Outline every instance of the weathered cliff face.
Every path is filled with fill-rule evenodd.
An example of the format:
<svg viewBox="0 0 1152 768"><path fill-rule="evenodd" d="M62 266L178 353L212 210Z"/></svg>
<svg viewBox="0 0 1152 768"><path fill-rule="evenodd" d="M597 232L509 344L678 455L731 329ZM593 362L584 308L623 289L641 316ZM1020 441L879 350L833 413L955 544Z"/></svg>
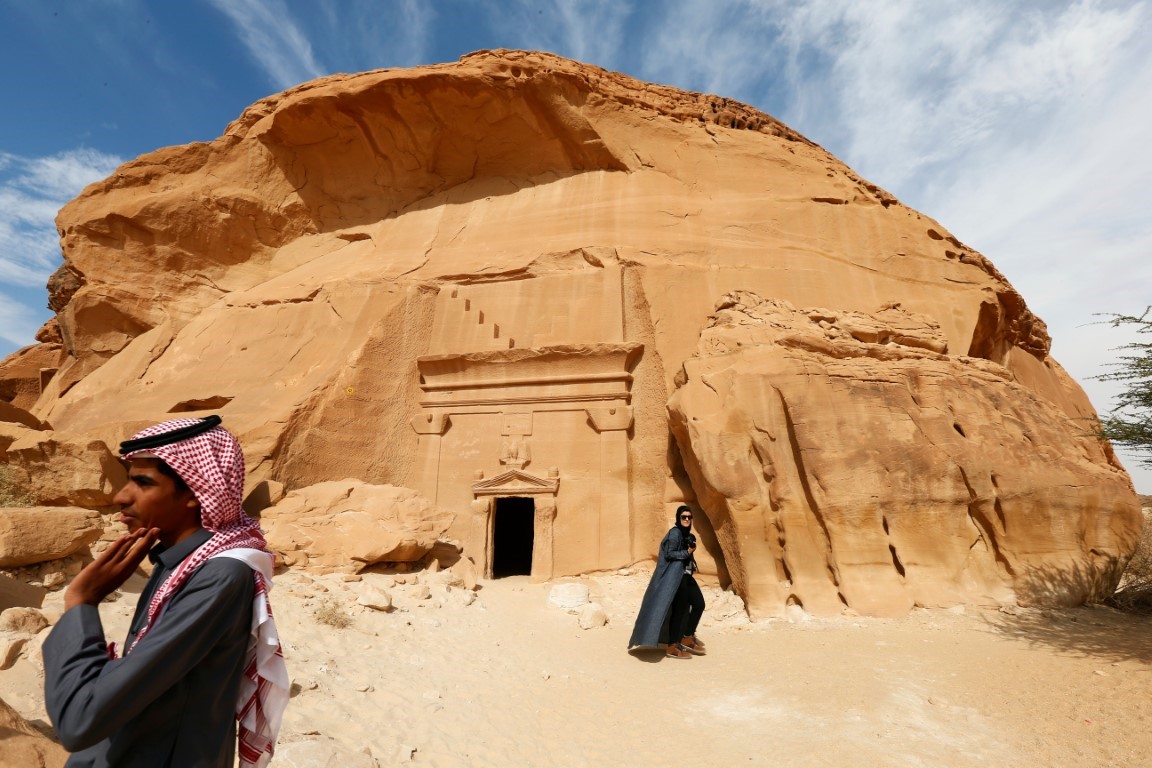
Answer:
<svg viewBox="0 0 1152 768"><path fill-rule="evenodd" d="M978 358L951 354L936 321L891 305L871 314L823 309L798 310L785 302L738 291L726 297L702 337L697 356L684 364L685 382L670 399L672 428L724 549L736 589L746 596L752 614L772 614L793 603L822 614L848 607L873 615L902 615L914 606L944 606L961 603L1074 603L1105 597L1118 574L1119 558L1139 529L1127 513L1127 481L1082 423L1059 415L1050 403L1025 389L1004 366Z"/></svg>
<svg viewBox="0 0 1152 768"><path fill-rule="evenodd" d="M732 101L656 86L543 53L479 52L452 64L324 78L254 104L214 142L163 149L126 164L64 208L57 219L66 261L51 286L65 357L31 411L72 442L114 441L170 413L220 412L244 443L253 484L267 478L292 489L343 478L410 487L455 516L450 534L489 572L505 548L530 548L530 572L541 577L621 566L651 555L676 503L698 496L717 533L701 523L714 566L765 611L794 590L767 586L774 533L763 527L755 547L734 530L733 504L752 504L742 483L730 495L709 471L724 472L703 434L669 433L667 405L719 299L736 288L849 317L897 302L910 317L931 318L940 372L922 375L922 403L957 369L1002 381L993 399L1009 411L1026 409L1035 434L1066 439L1058 424L1092 413L1085 396L1049 357L1045 328L986 259L772 118ZM1044 503L1061 522L1033 544L1071 568L1089 567L1106 580L1131 546L1138 509L1124 473L1101 448L1075 440L1092 470L1090 489L1051 500L1040 464L996 497L1024 507ZM925 542L972 532L939 526L930 499L993 499L980 484L1020 474L989 459L962 492L954 469L929 469L937 452L903 456L908 468L949 477L947 494L936 484L891 482L881 498L903 504L888 533ZM795 427L797 445L816 445L850 463L871 441L876 408L842 413L843 429ZM991 563L982 582L999 598L1021 588L1016 554L1033 545L997 533L995 511L981 532ZM826 534L782 579L876 555L850 538ZM891 612L893 586L840 588L848 604ZM1086 566L1070 541L1086 526L1115 533ZM979 589L944 590L942 576L904 603L970 599ZM727 402L733 432L722 439L750 441L744 403ZM804 450L773 456L776 474L801 477ZM843 499L806 507L853 522L861 512ZM672 411L717 405L688 405L696 363ZM961 422L970 444L978 451L984 426ZM832 611L840 602L808 596L804 605ZM901 544L906 577L920 556ZM988 405L964 404L961 412L989 414ZM745 451L743 472L763 472ZM1006 449L995 461L1020 462Z"/></svg>

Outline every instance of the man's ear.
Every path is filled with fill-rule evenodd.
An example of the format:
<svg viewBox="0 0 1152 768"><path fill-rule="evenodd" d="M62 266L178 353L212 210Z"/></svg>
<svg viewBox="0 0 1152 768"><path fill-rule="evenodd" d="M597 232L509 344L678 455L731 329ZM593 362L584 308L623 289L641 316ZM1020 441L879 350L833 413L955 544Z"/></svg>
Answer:
<svg viewBox="0 0 1152 768"><path fill-rule="evenodd" d="M200 503L193 493L189 492L189 498L186 502L186 509L193 513L197 524L202 526L202 511Z"/></svg>

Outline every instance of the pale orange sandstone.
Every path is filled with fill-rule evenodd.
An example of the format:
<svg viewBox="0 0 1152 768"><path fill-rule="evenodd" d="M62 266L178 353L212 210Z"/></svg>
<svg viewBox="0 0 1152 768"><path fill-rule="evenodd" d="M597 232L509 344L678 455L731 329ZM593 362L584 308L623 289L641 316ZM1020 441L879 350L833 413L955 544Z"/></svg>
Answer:
<svg viewBox="0 0 1152 768"><path fill-rule="evenodd" d="M898 611L910 605L1035 595L1021 564L1084 574L1101 588L1068 587L1042 599L1076 601L1104 590L1133 546L1139 513L1129 481L1105 447L1081 440L1060 425L1093 414L1085 396L1049 356L1046 328L987 259L772 118L729 100L657 86L546 54L502 51L474 53L455 64L328 77L256 103L213 142L159 150L126 164L64 208L58 220L66 262L51 284L66 359L31 410L60 434L97 435L110 446L142 424L176 413L220 412L245 443L252 485L267 479L292 489L343 478L409 487L456 516L449 533L485 571L499 558L501 518L532 533L531 571L538 579L622 566L651 555L678 501L699 497L718 535L701 515L704 566L729 575L756 610L771 611L792 593L777 582L861 561L860 577L805 599L812 610ZM721 296L738 289L856 319L865 335L884 323L865 315L889 304L932 323L931 362L887 361L893 392L914 378L921 403L952 396L956 375L988 381L980 401L957 405L970 421L965 446L989 441L982 470L1022 481L998 494L1002 504L1043 508L1051 524L1019 539L995 536L995 512L982 536L989 566L971 566L972 584L907 574L952 568L958 542L976 535L958 523L940 526L933 501L942 495L951 514L992 494L957 484L956 455L912 441L885 460L910 476L943 478L937 483L875 482L874 500L842 498L829 508L845 522L827 549L815 541L787 575L777 574L770 527L735 547L726 526L737 502L765 520L770 499L720 492L705 479L710 462L730 460L693 442L672 444L666 407ZM823 470L855 483L854 463L872 442L876 408L843 413L844 428L797 428L797 440L829 456ZM1018 410L1040 442L1000 444L1001 428L977 426ZM718 434L727 442L748 443L741 403L723 403ZM1021 455L1027 449L1039 456L1079 454L1072 476ZM840 361L840 386L866 386L875 370ZM887 535L873 530L880 508L896 504ZM744 453L732 473L760 472L761 461ZM773 471L799 477L799 451ZM903 578L882 539L898 540ZM935 407L906 421L924 423Z"/></svg>
<svg viewBox="0 0 1152 768"><path fill-rule="evenodd" d="M322 572L336 570L358 570L376 564L418 561L429 553L450 526L453 515L434 506L409 489L370 485L354 480L324 482L294 491L263 512L261 519L270 547L284 564Z"/></svg>
<svg viewBox="0 0 1152 768"><path fill-rule="evenodd" d="M69 756L62 747L41 733L26 720L13 708L0 699L0 742L4 746L0 750L0 768L61 768Z"/></svg>
<svg viewBox="0 0 1152 768"><path fill-rule="evenodd" d="M790 602L826 615L847 606L874 615L903 615L913 606L936 607L967 603L1074 604L1107 596L1138 527L1126 512L1127 478L1110 463L1110 456L1081 423L1064 417L1013 379L1009 370L983 359L947 354L936 321L889 306L873 314L795 307L739 291L726 297L701 339L698 355L685 363L685 383L670 399L672 428L722 544L734 583L754 615L779 613Z"/></svg>
<svg viewBox="0 0 1152 768"><path fill-rule="evenodd" d="M85 548L99 538L101 533L100 518L96 512L82 508L68 507L24 507L20 508L6 508L0 516L0 568L10 568L64 558Z"/></svg>

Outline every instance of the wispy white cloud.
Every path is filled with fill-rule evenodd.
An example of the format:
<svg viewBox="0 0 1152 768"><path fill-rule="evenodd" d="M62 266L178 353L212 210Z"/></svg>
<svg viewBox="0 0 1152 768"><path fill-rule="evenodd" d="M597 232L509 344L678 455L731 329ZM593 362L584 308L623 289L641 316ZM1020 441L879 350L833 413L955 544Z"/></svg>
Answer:
<svg viewBox="0 0 1152 768"><path fill-rule="evenodd" d="M371 26L361 36L361 47L366 55L376 57L377 61L383 60L388 66L403 66L425 63L428 55L429 42L435 13L432 4L419 0L400 0L392 7L392 14L380 16L386 23Z"/></svg>
<svg viewBox="0 0 1152 768"><path fill-rule="evenodd" d="M553 10L560 21L559 32L563 37L564 48L573 58L608 68L614 68L624 46L624 25L630 13L629 4L610 0L555 0Z"/></svg>
<svg viewBox="0 0 1152 768"><path fill-rule="evenodd" d="M899 186L939 164L984 148L989 140L1017 142L1033 139L1047 117L1069 99L1082 99L1103 83L1116 82L1110 77L1125 45L1132 41L1144 9L1137 5L1104 8L1095 2L1049 3L1042 12L1029 4L980 1L940 2L929 6L909 0L886 3L881 14L873 6L834 0L810 3L784 18L784 37L793 60L813 51L830 64L826 72L804 67L791 89L799 96L791 112L799 122L815 122L819 130L832 123L831 135L844 135L840 148L864 174L882 168L888 185Z"/></svg>
<svg viewBox="0 0 1152 768"><path fill-rule="evenodd" d="M323 60L335 71L355 71L429 63L430 45L439 5L421 0L394 0L383 7L378 0L323 0L310 6L317 14L306 22L312 44L323 52Z"/></svg>
<svg viewBox="0 0 1152 768"><path fill-rule="evenodd" d="M1091 91L1110 77L1125 45L1141 39L1137 31L1146 12L1146 2L1112 3L1078 0L1040 4L1018 0L942 0L929 4L913 0L861 3L850 0L675 0L641 43L644 76L685 87L743 99L766 109L837 152L865 174L885 173L882 183L897 187L937 164L960 155L995 134L1021 128L1031 137L1037 120L1062 100Z"/></svg>
<svg viewBox="0 0 1152 768"><path fill-rule="evenodd" d="M34 343L34 335L40 324L36 319L37 311L12 295L0 289L0 344L15 349Z"/></svg>
<svg viewBox="0 0 1152 768"><path fill-rule="evenodd" d="M863 116L861 126L851 130L848 153L861 171L937 218L966 241L993 259L1052 329L1056 354L1081 381L1100 371L1109 354L1108 329L1095 326L1076 331L1097 312L1138 310L1152 300L1152 223L1140 205L1152 167L1145 133L1152 114L1145 95L1152 89L1152 54L1145 43L1152 31L1148 4L1110 5L1075 1L1041 15L1032 10L1000 5L984 10L985 39L964 55L954 54L935 95L907 84L887 98L913 110L912 128L885 122L883 112L858 95L845 98L845 113ZM1099 343L1071 343L1095 332ZM950 127L947 117L973 115ZM891 46L894 40L882 37L878 42Z"/></svg>
<svg viewBox="0 0 1152 768"><path fill-rule="evenodd" d="M516 0L509 2L487 0L482 4L491 26L502 31L505 35L502 45L526 49L540 49L609 69L619 68L629 50L636 47L626 39L626 24L634 11L631 4L614 0Z"/></svg>
<svg viewBox="0 0 1152 768"><path fill-rule="evenodd" d="M757 54L756 38L771 40L776 35L762 23L755 11L745 3L704 0L674 0L666 4L662 19L654 19L645 39L637 42L641 52L640 65L645 77L658 82L692 90L719 92L726 96L737 97L752 78L748 75L766 64ZM740 20L740 25L734 28L728 23L735 13ZM762 49L766 54L771 48L765 45Z"/></svg>
<svg viewBox="0 0 1152 768"><path fill-rule="evenodd" d="M1141 199L1152 164L1145 137L1152 110L1145 97L1152 85L1152 53L1145 43L1152 31L1148 2L1108 3L1080 0L1060 3L940 2L929 7L906 0L887 4L883 14L869 6L828 0L807 4L784 20L785 36L794 61L813 48L829 63L826 71L796 67L794 125L836 138L835 151L863 174L932 216L994 260L1052 328L1057 348L1075 375L1082 379L1099 369L1100 344L1093 349L1061 344L1061 338L1102 310L1134 311L1152 299L1145 287L1152 282L1152 223L1133 201Z"/></svg>
<svg viewBox="0 0 1152 768"><path fill-rule="evenodd" d="M316 60L309 40L300 29L283 0L209 0L213 5L233 22L246 48L278 88L285 89L326 74L324 70Z"/></svg>
<svg viewBox="0 0 1152 768"><path fill-rule="evenodd" d="M1152 165L1146 130L1152 119L1147 95L1152 89L1152 5L1146 0L1055 0L1051 2L972 0L853 2L849 0L679 0L667 6L664 23L655 25L644 56L645 76L749 101L781 118L908 203L939 220L956 235L984 253L1004 272L1053 332L1054 354L1083 385L1098 408L1107 410L1116 389L1093 379L1116 355L1111 349L1132 339L1098 321L1097 312L1139 313L1152 299L1152 217L1147 216L1146 188Z"/></svg>
<svg viewBox="0 0 1152 768"><path fill-rule="evenodd" d="M28 195L47 202L71 199L91 183L107 176L122 162L121 158L88 148L80 148L46 157L14 161L20 169L11 186L25 191Z"/></svg>
<svg viewBox="0 0 1152 768"><path fill-rule="evenodd" d="M54 218L60 207L90 183L107 176L122 162L120 158L93 150L83 148L38 158L28 158L0 152L0 338L16 347L32 343L32 337L44 314L30 299L36 294L39 303L46 303L45 282L60 262L60 252Z"/></svg>
<svg viewBox="0 0 1152 768"><path fill-rule="evenodd" d="M90 149L76 149L41 158L26 158L0 152L0 283L28 286L41 285L59 261L59 248L54 218L60 207L90 183L108 175L122 162L120 158Z"/></svg>

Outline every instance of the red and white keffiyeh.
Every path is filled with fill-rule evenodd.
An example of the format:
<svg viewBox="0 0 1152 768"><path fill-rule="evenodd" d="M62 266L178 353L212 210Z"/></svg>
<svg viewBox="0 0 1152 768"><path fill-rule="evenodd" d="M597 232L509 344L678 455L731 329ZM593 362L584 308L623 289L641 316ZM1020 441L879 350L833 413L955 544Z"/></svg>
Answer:
<svg viewBox="0 0 1152 768"><path fill-rule="evenodd" d="M202 526L213 536L182 562L162 583L148 605L146 622L125 654L130 653L156 623L168 601L210 557L228 557L241 560L252 568L255 581L252 628L237 705L238 747L241 768L263 768L271 759L284 710L289 700L289 680L268 597L272 584L273 559L257 521L246 515L241 506L245 476L244 457L233 434L218 426L206 432L178 442L125 453L124 460L145 454L157 457L170 466L191 489L200 505ZM160 435L201 423L199 419L174 419L138 432L132 440Z"/></svg>

